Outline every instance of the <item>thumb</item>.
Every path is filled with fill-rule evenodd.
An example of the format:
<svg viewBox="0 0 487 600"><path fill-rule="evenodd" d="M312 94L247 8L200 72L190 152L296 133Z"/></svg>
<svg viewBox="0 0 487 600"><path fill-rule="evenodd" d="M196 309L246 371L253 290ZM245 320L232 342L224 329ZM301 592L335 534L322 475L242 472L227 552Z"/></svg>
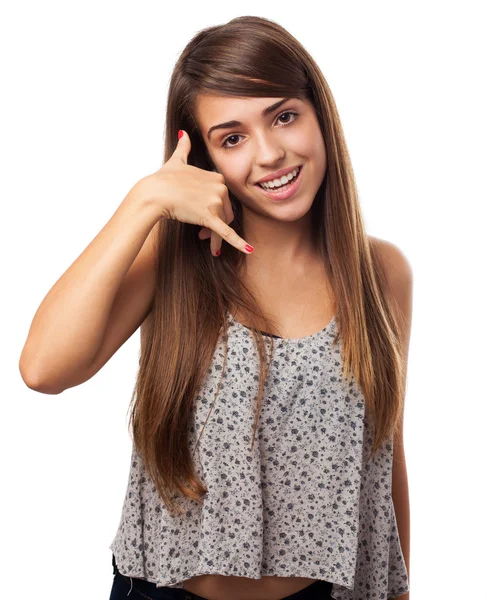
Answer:
<svg viewBox="0 0 487 600"><path fill-rule="evenodd" d="M187 164L187 159L189 154L191 150L191 143L189 135L183 130L179 130L178 135L178 143L174 152L173 155L181 159L185 163Z"/></svg>

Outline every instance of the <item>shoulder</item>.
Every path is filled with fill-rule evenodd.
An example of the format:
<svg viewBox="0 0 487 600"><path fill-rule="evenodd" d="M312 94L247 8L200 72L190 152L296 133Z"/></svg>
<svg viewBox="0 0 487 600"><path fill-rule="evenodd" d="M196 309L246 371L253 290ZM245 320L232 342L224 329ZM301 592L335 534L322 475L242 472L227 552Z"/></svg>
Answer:
<svg viewBox="0 0 487 600"><path fill-rule="evenodd" d="M389 241L368 235L368 238L370 246L376 248L379 252L383 260L386 271L386 275L391 283L395 282L398 283L403 282L408 279L412 281L413 274L411 264L402 250L396 245Z"/></svg>
<svg viewBox="0 0 487 600"><path fill-rule="evenodd" d="M400 347L405 366L404 380L402 392L405 396L405 387L412 321L413 283L413 274L411 265L404 253L399 247L391 242L370 236L368 237L373 255L379 258L383 267L383 271L391 294L394 298L401 316L399 325ZM393 463L393 480L395 471L399 468L404 468L405 462L404 454L403 437L404 401L402 404L399 429L400 433L394 438Z"/></svg>
<svg viewBox="0 0 487 600"><path fill-rule="evenodd" d="M400 345L406 361L408 355L412 324L413 292L413 273L411 265L404 253L399 247L391 242L370 236L368 236L369 242L373 256L378 258L381 262L389 291L399 311Z"/></svg>
<svg viewBox="0 0 487 600"><path fill-rule="evenodd" d="M411 310L413 279L413 271L410 263L403 251L396 245L389 241L368 235L369 243L375 255L379 255L390 290L398 304L407 317Z"/></svg>

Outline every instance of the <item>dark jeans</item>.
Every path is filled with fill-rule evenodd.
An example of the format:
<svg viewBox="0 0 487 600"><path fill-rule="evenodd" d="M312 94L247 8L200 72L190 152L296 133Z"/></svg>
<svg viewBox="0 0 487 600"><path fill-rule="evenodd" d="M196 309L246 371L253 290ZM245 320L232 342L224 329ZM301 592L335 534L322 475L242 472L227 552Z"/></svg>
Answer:
<svg viewBox="0 0 487 600"><path fill-rule="evenodd" d="M187 590L180 588L161 587L157 589L156 584L142 579L125 576L118 571L114 555L112 555L112 562L114 578L111 592L109 600L126 600L130 594L131 600L208 600ZM316 582L292 595L287 596L280 600L324 600L331 599L331 595L332 583L318 579Z"/></svg>

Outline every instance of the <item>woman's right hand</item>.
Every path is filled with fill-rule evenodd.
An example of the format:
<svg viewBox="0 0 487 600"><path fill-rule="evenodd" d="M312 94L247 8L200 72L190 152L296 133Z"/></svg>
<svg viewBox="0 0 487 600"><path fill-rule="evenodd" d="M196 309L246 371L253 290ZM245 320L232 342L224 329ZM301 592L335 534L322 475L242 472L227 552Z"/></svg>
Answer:
<svg viewBox="0 0 487 600"><path fill-rule="evenodd" d="M191 149L191 143L188 133L184 132L172 156L159 170L152 174L143 178L140 182L143 195L160 205L161 217L197 225L211 230L210 250L213 256L218 256L223 239L245 254L249 254L250 245L235 232L227 223L233 221L234 217L227 187L221 174L204 170L187 164L187 159Z"/></svg>

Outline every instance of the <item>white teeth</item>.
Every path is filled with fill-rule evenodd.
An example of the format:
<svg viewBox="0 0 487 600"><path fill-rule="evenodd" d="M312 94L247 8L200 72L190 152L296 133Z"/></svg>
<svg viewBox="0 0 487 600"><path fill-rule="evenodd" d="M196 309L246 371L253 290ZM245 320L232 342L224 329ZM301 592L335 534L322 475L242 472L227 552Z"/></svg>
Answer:
<svg viewBox="0 0 487 600"><path fill-rule="evenodd" d="M298 167L286 175L267 182L257 184L266 189L271 189L285 185L290 181L295 178L298 173L299 173L300 167Z"/></svg>

